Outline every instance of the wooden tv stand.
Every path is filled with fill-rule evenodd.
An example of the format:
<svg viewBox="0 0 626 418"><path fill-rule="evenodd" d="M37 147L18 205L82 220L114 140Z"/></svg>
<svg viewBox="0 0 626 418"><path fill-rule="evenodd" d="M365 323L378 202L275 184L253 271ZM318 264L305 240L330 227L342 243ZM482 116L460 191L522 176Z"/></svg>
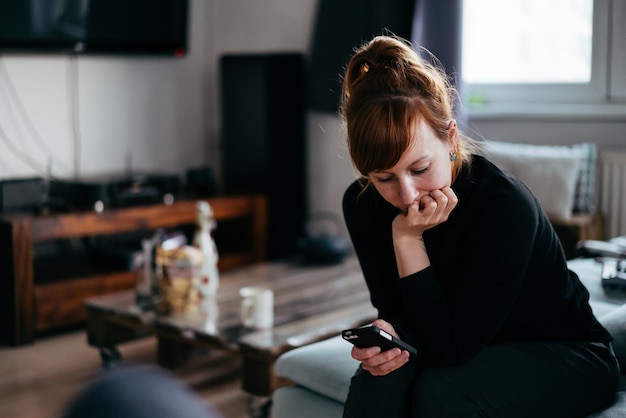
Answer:
<svg viewBox="0 0 626 418"><path fill-rule="evenodd" d="M135 274L128 269L100 269L88 267L80 271L65 268L74 265L70 257L67 263L61 262L42 272L34 253L34 244L85 237L106 236L138 231L149 231L161 228L169 229L187 226L192 228L196 221L196 200L186 200L167 205L162 204L105 210L102 214L91 211L37 216L28 214L0 216L0 337L3 344L20 345L34 342L36 331L46 331L81 323L86 319L86 313L83 302L87 298L135 287ZM212 206L218 225L215 237L220 255L219 268L223 270L264 260L266 255L267 199L261 195L217 197L206 199Z"/></svg>

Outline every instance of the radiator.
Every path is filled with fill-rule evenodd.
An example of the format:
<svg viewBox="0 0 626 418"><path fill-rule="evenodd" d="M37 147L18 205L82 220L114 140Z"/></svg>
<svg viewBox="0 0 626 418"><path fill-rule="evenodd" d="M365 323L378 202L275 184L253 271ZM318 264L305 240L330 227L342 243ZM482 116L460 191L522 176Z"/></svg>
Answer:
<svg viewBox="0 0 626 418"><path fill-rule="evenodd" d="M626 235L626 151L618 150L620 151L605 151L600 154L599 163L599 197L598 201L600 213L604 215L605 229L605 237L610 238L622 235Z"/></svg>

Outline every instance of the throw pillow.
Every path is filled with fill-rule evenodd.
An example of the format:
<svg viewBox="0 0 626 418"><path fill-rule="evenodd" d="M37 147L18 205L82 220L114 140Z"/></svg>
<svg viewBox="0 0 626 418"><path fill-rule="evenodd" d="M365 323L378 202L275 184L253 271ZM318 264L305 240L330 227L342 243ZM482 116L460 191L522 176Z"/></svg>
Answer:
<svg viewBox="0 0 626 418"><path fill-rule="evenodd" d="M525 184L536 197L544 210L548 215L554 217L567 218L571 217L574 207L576 186L579 180L579 169L581 161L580 151L576 151L569 147L561 147L557 150L552 149L548 146L540 146L489 141L483 145L486 156L499 167L513 175Z"/></svg>
<svg viewBox="0 0 626 418"><path fill-rule="evenodd" d="M580 143L569 146L551 145L518 144L495 141L489 141L484 143L486 151L491 153L513 155L519 154L528 155L538 155L569 158L573 155L577 155L579 159L578 170L578 176L576 181L573 205L572 210L573 213L593 213L596 209L596 175L598 163L598 148L596 144L592 143Z"/></svg>

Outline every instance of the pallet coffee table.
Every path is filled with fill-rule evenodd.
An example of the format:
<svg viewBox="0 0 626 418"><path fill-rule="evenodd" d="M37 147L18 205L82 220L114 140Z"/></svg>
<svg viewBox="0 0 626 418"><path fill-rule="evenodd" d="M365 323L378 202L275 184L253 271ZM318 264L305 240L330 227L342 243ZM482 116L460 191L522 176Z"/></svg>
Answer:
<svg viewBox="0 0 626 418"><path fill-rule="evenodd" d="M356 258L350 257L340 264L329 266L303 266L296 263L284 262L262 263L229 271L221 275L219 292L215 303L206 305L203 310L193 314L165 316L153 310L140 309L135 303L134 292L128 291L86 300L88 344L100 350L105 368L120 360L118 345L146 336L155 336L157 340L157 362L164 367L175 368L184 364L198 347L230 351L242 356L242 372L243 388L247 393L259 397L269 397L275 389L289 382L278 379L274 373L274 364L279 355L292 349L338 335L342 329L358 326L373 321L377 312L371 305L368 291ZM266 330L251 330L243 327L240 318L241 299L238 289L251 285L269 286L274 292L274 327Z"/></svg>

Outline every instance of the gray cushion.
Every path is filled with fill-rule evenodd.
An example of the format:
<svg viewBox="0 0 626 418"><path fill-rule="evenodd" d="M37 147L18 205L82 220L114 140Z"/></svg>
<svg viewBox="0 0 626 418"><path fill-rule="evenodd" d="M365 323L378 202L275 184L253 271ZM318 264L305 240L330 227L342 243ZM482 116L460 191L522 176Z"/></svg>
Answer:
<svg viewBox="0 0 626 418"><path fill-rule="evenodd" d="M594 314L596 318L600 318L607 314L613 312L618 306L613 303L609 303L600 301L590 301L590 305Z"/></svg>
<svg viewBox="0 0 626 418"><path fill-rule="evenodd" d="M343 416L343 403L328 398L315 393L300 386L295 385L281 388L274 392L273 397L273 404L271 414L272 418L340 418Z"/></svg>
<svg viewBox="0 0 626 418"><path fill-rule="evenodd" d="M358 368L359 363L351 357L350 353L352 345L341 338L341 335L323 341L289 351L278 358L275 370L278 375L342 403L346 401L351 378Z"/></svg>

